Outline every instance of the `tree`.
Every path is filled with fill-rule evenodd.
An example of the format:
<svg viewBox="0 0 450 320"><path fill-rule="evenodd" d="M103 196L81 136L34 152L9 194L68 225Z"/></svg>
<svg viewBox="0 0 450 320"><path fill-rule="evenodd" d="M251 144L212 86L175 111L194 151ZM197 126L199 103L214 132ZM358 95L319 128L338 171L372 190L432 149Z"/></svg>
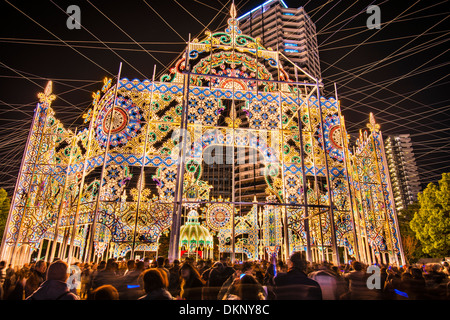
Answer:
<svg viewBox="0 0 450 320"><path fill-rule="evenodd" d="M412 263L416 262L419 258L429 257L429 255L425 254L422 249L422 246L416 236L415 232L410 228L410 223L414 216L416 212L420 209L420 205L418 201L415 201L399 212L398 216L398 220L403 249L405 254L406 259L408 263Z"/></svg>
<svg viewBox="0 0 450 320"><path fill-rule="evenodd" d="M0 188L0 239L2 239L7 220L9 212L10 204L11 201L6 191L2 188Z"/></svg>
<svg viewBox="0 0 450 320"><path fill-rule="evenodd" d="M420 207L415 213L413 218L410 223L411 229L415 232L417 239L421 242L424 252L438 258L450 255L450 173L444 173L440 181L438 186L432 183L429 184L424 191L418 194L418 199Z"/></svg>

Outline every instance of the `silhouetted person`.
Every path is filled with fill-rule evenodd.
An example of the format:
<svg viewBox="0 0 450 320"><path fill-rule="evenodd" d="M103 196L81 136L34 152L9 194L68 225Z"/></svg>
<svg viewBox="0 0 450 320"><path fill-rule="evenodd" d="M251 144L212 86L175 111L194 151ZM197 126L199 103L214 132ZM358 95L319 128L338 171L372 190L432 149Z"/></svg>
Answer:
<svg viewBox="0 0 450 320"><path fill-rule="evenodd" d="M202 274L207 270L208 270L212 267L212 263L211 259L208 259L204 261L204 265L200 268L198 268L200 275L204 275ZM204 280L206 281L205 278Z"/></svg>
<svg viewBox="0 0 450 320"><path fill-rule="evenodd" d="M177 258L173 261L173 265L169 270L170 274L168 290L174 298L180 294L180 287L181 283L179 270L180 268L180 262Z"/></svg>
<svg viewBox="0 0 450 320"><path fill-rule="evenodd" d="M339 291L340 284L338 276L331 270L331 264L325 261L320 265L318 266L318 270L311 273L307 276L312 279L318 282L321 288L322 294L322 298L325 300L337 300L343 292Z"/></svg>
<svg viewBox="0 0 450 320"><path fill-rule="evenodd" d="M139 279L142 274L146 269L143 261L138 261L133 269L117 279L116 286L119 292L120 300L135 300L142 296L143 292L142 288L140 286Z"/></svg>
<svg viewBox="0 0 450 320"><path fill-rule="evenodd" d="M223 284L218 294L217 300L223 300L227 299L228 295L232 294L236 294L236 287L239 282L240 278L244 275L249 274L247 275L252 275L253 269L253 264L249 261L245 262L241 265L240 269L237 270L230 276L228 278Z"/></svg>
<svg viewBox="0 0 450 320"><path fill-rule="evenodd" d="M88 293L90 289L92 273L92 270L90 269L90 265L86 263L83 268L82 272L81 273L81 280L80 297L83 299L87 298Z"/></svg>
<svg viewBox="0 0 450 320"><path fill-rule="evenodd" d="M428 297L432 299L446 299L447 283L447 277L443 270L443 266L438 263L433 263L435 264L430 264L426 266L426 271L427 271L424 275L425 282L426 284Z"/></svg>
<svg viewBox="0 0 450 320"><path fill-rule="evenodd" d="M369 275L363 270L363 264L357 261L353 261L352 266L353 270L347 273L345 273L343 277L348 281L348 292L344 295L345 299L356 300L368 300L377 298L377 292L373 290L368 289L367 284L367 280Z"/></svg>
<svg viewBox="0 0 450 320"><path fill-rule="evenodd" d="M202 300L202 289L205 284L203 280L197 270L189 263L185 263L180 267L181 285L180 298L188 300Z"/></svg>
<svg viewBox="0 0 450 320"><path fill-rule="evenodd" d="M274 279L274 291L277 300L322 300L322 294L320 286L317 282L307 277L306 273L307 265L307 261L302 257L301 253L297 252L292 254L288 262L288 272L278 274Z"/></svg>
<svg viewBox="0 0 450 320"><path fill-rule="evenodd" d="M3 271L6 265L6 262L4 261L0 261L0 300L3 300L3 285L5 277L4 271Z"/></svg>
<svg viewBox="0 0 450 320"><path fill-rule="evenodd" d="M206 285L203 291L203 300L217 300L217 298L222 286L227 279L228 274L225 269L225 268L221 262L216 262L212 268L206 270L202 275L202 280L206 281Z"/></svg>
<svg viewBox="0 0 450 320"><path fill-rule="evenodd" d="M166 274L168 280L170 280L170 273L168 269L166 268L165 267L165 258L163 257L158 257L156 263L157 261L157 268L159 269Z"/></svg>
<svg viewBox="0 0 450 320"><path fill-rule="evenodd" d="M410 299L417 300L427 299L427 291L425 279L423 276L422 270L419 268L411 268L409 274L410 272L411 277L406 279L406 285L404 288L405 290L408 294Z"/></svg>
<svg viewBox="0 0 450 320"><path fill-rule="evenodd" d="M66 262L58 260L51 264L48 268L46 278L47 278L36 291L27 298L27 300L79 300L80 298L75 294L71 292L68 287L66 282L68 278L68 266Z"/></svg>
<svg viewBox="0 0 450 320"><path fill-rule="evenodd" d="M256 279L256 278L249 274L242 274L242 277L239 278L235 286L235 293L228 295L227 300L265 300L264 290L261 285Z"/></svg>
<svg viewBox="0 0 450 320"><path fill-rule="evenodd" d="M164 272L157 268L152 268L144 271L142 275L142 279L145 293L145 295L139 298L139 300L173 300L173 298L169 291L167 290L169 282Z"/></svg>
<svg viewBox="0 0 450 320"><path fill-rule="evenodd" d="M27 297L33 293L34 291L38 289L41 284L45 281L45 274L47 266L45 261L41 260L37 261L34 267L31 271L30 275L26 281L25 286L25 297Z"/></svg>
<svg viewBox="0 0 450 320"><path fill-rule="evenodd" d="M98 271L95 275L93 280L92 281L92 289L94 290L99 287L103 285L109 284L115 286L117 285L117 276L116 272L117 268L117 263L113 260L115 259L109 259L106 264L105 268L102 270Z"/></svg>
<svg viewBox="0 0 450 320"><path fill-rule="evenodd" d="M22 269L15 271L11 276L9 280L9 283L5 283L5 285L7 284L7 290L5 289L4 295L4 299L7 300L23 300L24 292L24 287L26 279L27 274L28 272L26 268L22 268ZM7 278L6 281L8 280Z"/></svg>
<svg viewBox="0 0 450 320"><path fill-rule="evenodd" d="M12 282L13 281L15 277L14 276L15 272L11 264L9 264L7 270L6 268L5 272L2 285L3 289L3 295L2 299L6 300L11 288Z"/></svg>
<svg viewBox="0 0 450 320"><path fill-rule="evenodd" d="M124 275L126 275L130 272L134 270L136 266L136 264L134 260L131 259L127 261L127 269L124 273Z"/></svg>
<svg viewBox="0 0 450 320"><path fill-rule="evenodd" d="M114 286L110 285L103 285L93 290L92 295L92 300L119 300L119 294L117 290Z"/></svg>

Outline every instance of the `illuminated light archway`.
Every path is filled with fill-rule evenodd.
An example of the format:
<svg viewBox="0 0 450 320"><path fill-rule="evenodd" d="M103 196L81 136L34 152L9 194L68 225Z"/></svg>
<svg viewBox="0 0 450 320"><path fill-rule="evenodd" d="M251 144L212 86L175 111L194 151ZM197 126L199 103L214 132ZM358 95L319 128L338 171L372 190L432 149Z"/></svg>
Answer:
<svg viewBox="0 0 450 320"><path fill-rule="evenodd" d="M232 259L238 249L252 257L261 256L261 247L252 240L239 242L238 234L245 234L245 239L268 240L265 249L285 260L293 250L304 251L309 260L319 261L324 258L338 262L342 259L339 248L365 262L371 262L387 253L391 261L404 261L380 129L371 114L368 132L362 133L354 151L350 151L349 142L337 97L326 98L321 96L321 85L316 78L304 83L288 77L282 66L288 63L279 52L264 48L258 40L241 33L233 9L225 32L206 33L204 37L189 42L185 54L159 81L120 78L114 85L112 79L106 79L103 88L93 94L93 107L84 116L87 127L75 132L68 129L57 119L51 105L54 100L51 84L40 94L13 199L1 248L1 258L15 264L28 260L31 252L41 250L44 237L54 244L61 239L72 251L79 245L78 258L89 262L100 242L92 233L95 225L106 225L114 248L107 254L118 256L130 250L132 255L140 248L157 249L160 234L168 231L170 239L169 259L180 257L180 229L188 214L189 204L195 203L200 210L220 202L211 197L206 183L188 160L197 160L201 168L205 148L218 144L244 150L255 148L262 157L265 182L264 198L275 199L256 203L252 201L238 201L236 190L249 187L241 184L256 178L252 170L233 162L226 204L232 207L230 221L234 220L234 235L230 234ZM219 227L228 220L216 212L215 224L206 216L199 215L199 223L216 228L216 237L226 232ZM173 137L176 131L188 131L194 138L191 145ZM253 234L253 230L265 228L265 232ZM254 204L257 221L252 221ZM244 206L246 211L235 211Z"/></svg>

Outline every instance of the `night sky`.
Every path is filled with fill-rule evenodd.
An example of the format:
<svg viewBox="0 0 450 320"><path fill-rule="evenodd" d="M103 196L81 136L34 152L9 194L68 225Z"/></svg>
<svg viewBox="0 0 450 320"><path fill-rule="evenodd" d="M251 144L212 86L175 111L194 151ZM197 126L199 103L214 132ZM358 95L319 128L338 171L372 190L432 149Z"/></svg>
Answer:
<svg viewBox="0 0 450 320"><path fill-rule="evenodd" d="M58 96L52 105L59 119L68 127L74 128L82 125L82 114L90 107L92 92L101 89L104 76L114 77L118 73L119 63L123 62L122 77L151 79L155 64L157 79L166 72L184 49L189 35L193 38L203 35L205 30L223 30L229 15L230 1L223 0L109 1L56 1L38 0L34 1L1 1L0 27L0 185L12 195L38 95L49 80L53 80L53 92ZM449 8L448 1L336 1L284 1L290 7L304 6L317 28L322 74L326 96L334 96L334 83L336 83L348 131L354 136L368 123L369 112L373 112L384 135L410 133L423 185L438 181L442 173L450 171L449 106L449 63L448 44L450 31L448 27ZM68 30L66 9L70 5L78 5L81 10L81 29ZM366 8L373 3L381 8L381 29L368 29ZM259 5L265 1L236 0L238 16Z"/></svg>

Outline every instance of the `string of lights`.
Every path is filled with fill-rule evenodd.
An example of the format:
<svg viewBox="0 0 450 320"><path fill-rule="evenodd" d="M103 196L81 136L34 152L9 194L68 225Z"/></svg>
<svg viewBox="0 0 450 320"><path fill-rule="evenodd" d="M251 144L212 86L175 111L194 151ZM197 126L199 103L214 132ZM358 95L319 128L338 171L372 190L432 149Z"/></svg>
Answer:
<svg viewBox="0 0 450 320"><path fill-rule="evenodd" d="M445 104L446 99L439 98L435 99L437 90L442 91L446 82L445 77L439 73L449 66L441 60L449 53L444 49L434 55L430 53L443 48L448 42L448 31L441 24L437 25L437 30L429 30L448 16L444 1L429 2L425 4L418 4L411 8L407 5L402 6L389 20L383 11L383 5L389 6L392 1L384 1L379 4L383 13L381 29L377 35L373 35L376 31L368 30L360 16L367 17L365 9L372 1L363 4L353 3L348 7L337 1L329 1L317 5L311 1L286 2L289 7L304 5L311 17L318 25L319 52L322 59L324 77L330 82L336 82L339 89L349 130L353 134L366 121L361 117L352 118L352 114L363 115L372 110L383 127L384 132L410 131L414 140L421 138L420 143L427 143L426 137L436 145L436 138L445 141L445 127L429 130L445 120L433 116L433 112L444 117L449 114ZM182 37L167 37L167 41L156 41L135 37L125 24L120 24L122 28L134 41L113 41L105 33L88 29L99 38L81 40L61 36L33 14L26 6L9 3L13 11L22 12L23 19L28 19L42 28L51 37L2 37L4 46L43 46L55 49L59 46L76 49L81 59L85 59L105 74L114 74L116 69L102 64L90 50L96 49L90 44L107 45L115 52L134 53L147 55L151 65L157 63L165 69L157 71L160 77L179 57L178 50L153 50L153 46L184 46L187 38L186 32ZM2 96L2 102L5 106L1 111L6 121L2 121L2 132L20 130L25 133L29 128L30 122L8 122L17 112L25 116L30 114L36 101L31 97L32 105L8 96ZM184 19L190 20L202 27L197 20L205 26L213 22L210 15L204 15L202 11L214 12L216 23L222 25L227 15L227 3L193 1L199 10L190 10L189 5L182 4L195 18L185 12ZM47 76L39 78L23 72L24 68L8 61L4 52L2 62L24 75L28 75L27 80L16 73L0 75L2 80L9 80L20 85L20 79L27 81L35 88L42 88L45 81L53 77ZM373 56L371 62L363 62L356 66L343 67L346 60L358 57L365 48L369 49L388 44L392 49ZM65 117L71 124L78 115L75 108L87 110L89 106L78 103L88 100L86 96L75 102L71 102L63 94L57 93L70 108L64 111ZM395 66L403 62L406 64L416 57L421 57L428 52L430 58L411 65L410 69L400 69L396 74L389 72L380 80L378 75L385 69L395 70ZM412 35L408 34L388 33L389 29L419 23L424 23L424 27ZM73 78L54 77L55 86L81 82L92 76L82 78L77 75ZM127 56L127 60L135 66L129 71L139 77L143 76L134 70L142 71L142 56L138 56L138 60ZM238 12L245 13L247 8L252 8L255 1L236 1ZM20 156L14 161L8 159L8 167L1 170L3 174L12 176L13 161L17 165L15 173L20 163ZM172 21L166 19L168 24L162 24L161 28L173 29L181 32ZM420 86L415 88L411 87L410 82L418 77L427 81L415 80ZM163 17L162 7L152 4L153 9ZM146 15L158 19L157 14L150 10L144 10ZM105 15L118 26L119 24L117 16ZM24 140L14 139L18 146L16 151L21 149ZM417 41L418 37L426 39L415 46L411 41ZM115 44L128 46L124 48L110 47ZM104 11L103 7L96 4L97 10ZM166 55L171 58L163 61L162 55ZM159 58L161 65L149 53ZM103 45L101 52L110 50ZM33 70L32 74L45 74ZM85 33L85 37L93 37L89 33ZM426 93L429 98L425 99L422 93ZM31 93L35 95L36 90L32 88ZM418 160L427 159L428 154ZM437 165L442 164L437 157ZM428 20L434 23L425 25ZM22 134L20 138L25 139L26 135ZM144 4L141 9L149 8ZM341 54L342 50L346 50L345 55ZM420 130L427 130L422 135ZM8 141L9 148L13 142ZM409 84L402 88L403 83ZM184 42L177 41L182 38Z"/></svg>

